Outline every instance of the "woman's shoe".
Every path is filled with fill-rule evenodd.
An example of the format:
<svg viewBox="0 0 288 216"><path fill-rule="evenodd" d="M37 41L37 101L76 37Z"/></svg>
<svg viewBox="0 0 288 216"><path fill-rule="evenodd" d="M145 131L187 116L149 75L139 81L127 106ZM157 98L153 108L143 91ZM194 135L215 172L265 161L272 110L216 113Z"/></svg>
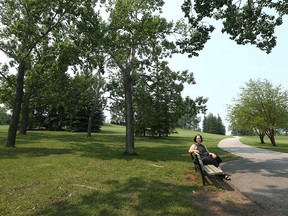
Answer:
<svg viewBox="0 0 288 216"><path fill-rule="evenodd" d="M227 175L225 175L224 178L226 180L231 180L231 178Z"/></svg>

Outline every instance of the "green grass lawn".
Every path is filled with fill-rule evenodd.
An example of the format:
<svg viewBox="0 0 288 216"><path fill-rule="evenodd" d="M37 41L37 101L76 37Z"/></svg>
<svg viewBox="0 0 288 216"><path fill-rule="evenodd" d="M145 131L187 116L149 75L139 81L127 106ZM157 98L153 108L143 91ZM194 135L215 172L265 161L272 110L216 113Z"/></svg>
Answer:
<svg viewBox="0 0 288 216"><path fill-rule="evenodd" d="M104 125L101 133L93 134L92 138L87 138L85 133L34 131L28 131L27 135L17 136L16 149L7 149L4 145L7 133L7 127L0 126L0 140L2 144L0 148L0 215L7 215L192 215L203 215L195 205L193 192L201 187L201 181L193 182L187 180L187 174L193 170L192 161L187 151L192 143L192 138L196 133L179 129L179 133L166 138L135 138L135 144L138 155L130 156L123 154L125 145L125 128L120 126ZM206 140L213 151L222 152L215 146L223 136L207 136ZM232 156L222 153L228 159Z"/></svg>
<svg viewBox="0 0 288 216"><path fill-rule="evenodd" d="M17 136L16 148L8 149L4 147L8 126L0 126L0 178L0 215L91 215L148 215L207 215L194 204L196 190L203 189L199 173L195 174L191 158L187 151L192 143L195 132L179 129L178 133L165 138L135 137L135 145L138 155L130 156L123 154L125 147L125 128L121 126L104 125L101 133L93 134L91 138L87 138L85 133L38 131L28 131L28 135ZM218 142L226 136L202 133L205 143L209 150L220 155L225 162L236 158L217 147ZM197 181L190 181L186 176L192 173L199 177ZM213 186L204 188L208 190L219 190Z"/></svg>
<svg viewBox="0 0 288 216"><path fill-rule="evenodd" d="M254 147L261 148L274 151L288 153L288 136L281 136L277 135L276 137L275 135L276 145L277 146L273 146L267 136L264 137L264 142L266 143L262 144L261 145L260 140L258 136L245 136L240 139L241 142L252 146Z"/></svg>

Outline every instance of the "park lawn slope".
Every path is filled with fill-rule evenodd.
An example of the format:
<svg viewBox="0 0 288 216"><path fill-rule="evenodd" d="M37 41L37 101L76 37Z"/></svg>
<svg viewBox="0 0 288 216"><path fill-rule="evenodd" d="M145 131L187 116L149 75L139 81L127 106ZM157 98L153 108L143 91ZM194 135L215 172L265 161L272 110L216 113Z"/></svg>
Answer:
<svg viewBox="0 0 288 216"><path fill-rule="evenodd" d="M196 132L178 129L178 133L165 138L135 137L135 144L138 155L130 156L123 154L125 146L125 126L103 125L101 133L93 134L91 138L87 138L85 133L58 132L44 131L28 131L28 135L17 136L16 148L8 149L4 147L5 140L7 133L7 126L0 126L0 140L3 144L0 148L0 209L1 215L192 215L205 215L195 204L194 192L201 188L201 178L194 181L187 180L187 176L193 169L191 159L187 151L191 144ZM225 136L206 134L202 134L206 145L210 151L220 154L224 160L232 160L233 156L217 148L217 143Z"/></svg>
<svg viewBox="0 0 288 216"><path fill-rule="evenodd" d="M278 152L288 153L288 136L281 135L277 135L275 136L276 146L273 146L267 136L264 137L264 142L266 143L261 144L258 136L244 136L240 138L240 141L245 144L258 148L260 148Z"/></svg>

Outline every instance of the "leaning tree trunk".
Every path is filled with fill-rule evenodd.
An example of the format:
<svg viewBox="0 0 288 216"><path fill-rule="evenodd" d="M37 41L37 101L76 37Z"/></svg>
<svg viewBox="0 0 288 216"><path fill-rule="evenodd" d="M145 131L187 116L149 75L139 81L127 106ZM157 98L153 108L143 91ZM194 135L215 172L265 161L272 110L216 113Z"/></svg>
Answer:
<svg viewBox="0 0 288 216"><path fill-rule="evenodd" d="M267 128L265 132L266 132L266 134L269 138L271 142L272 145L275 146L276 146L275 135L275 130L272 128Z"/></svg>
<svg viewBox="0 0 288 216"><path fill-rule="evenodd" d="M265 133L263 132L261 132L258 134L260 139L261 144L264 144L266 142L264 141Z"/></svg>
<svg viewBox="0 0 288 216"><path fill-rule="evenodd" d="M134 115L132 99L132 83L131 70L127 69L126 69L124 74L124 78L125 98L125 109L126 131L126 149L125 153L130 154L134 154L136 153L134 145Z"/></svg>
<svg viewBox="0 0 288 216"><path fill-rule="evenodd" d="M17 78L16 83L16 92L13 105L12 114L12 115L8 131L8 134L6 142L6 147L13 148L15 147L16 137L17 130L18 126L21 109L21 107L23 95L24 76L25 72L25 62L23 61L21 61L19 65Z"/></svg>
<svg viewBox="0 0 288 216"><path fill-rule="evenodd" d="M265 132L266 134L265 130L263 131L264 130L259 130L256 128L252 129L255 131L253 132L256 132L259 137L260 141L261 144L265 144L264 138L265 136Z"/></svg>
<svg viewBox="0 0 288 216"><path fill-rule="evenodd" d="M260 140L261 144L265 144L264 137L264 136L259 135Z"/></svg>

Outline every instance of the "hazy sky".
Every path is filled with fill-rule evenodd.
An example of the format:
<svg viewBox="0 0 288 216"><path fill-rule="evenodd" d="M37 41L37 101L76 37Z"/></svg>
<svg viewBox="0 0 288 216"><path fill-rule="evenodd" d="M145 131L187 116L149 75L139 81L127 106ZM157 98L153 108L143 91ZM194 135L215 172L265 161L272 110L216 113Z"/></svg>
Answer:
<svg viewBox="0 0 288 216"><path fill-rule="evenodd" d="M218 24L211 37L198 57L194 57L190 59L184 55L178 56L170 60L170 67L174 70L183 70L187 69L193 73L197 83L194 85L186 86L182 96L189 96L193 98L200 96L208 97L209 99L207 104L208 110L207 114L211 113L215 116L219 114L228 131L228 123L226 122L227 108L227 104L233 104L233 98L236 98L240 92L240 87L245 87L245 83L250 79L266 79L270 81L275 85L281 85L283 89L288 90L288 75L287 71L288 67L287 50L288 52L287 27L287 21L284 26L278 27L277 31L277 45L269 55L254 46L250 45L237 45L234 41L230 40L227 34L221 34L222 23ZM181 8L182 1L177 1L167 0L164 6L164 16L170 19L176 20L184 17Z"/></svg>

